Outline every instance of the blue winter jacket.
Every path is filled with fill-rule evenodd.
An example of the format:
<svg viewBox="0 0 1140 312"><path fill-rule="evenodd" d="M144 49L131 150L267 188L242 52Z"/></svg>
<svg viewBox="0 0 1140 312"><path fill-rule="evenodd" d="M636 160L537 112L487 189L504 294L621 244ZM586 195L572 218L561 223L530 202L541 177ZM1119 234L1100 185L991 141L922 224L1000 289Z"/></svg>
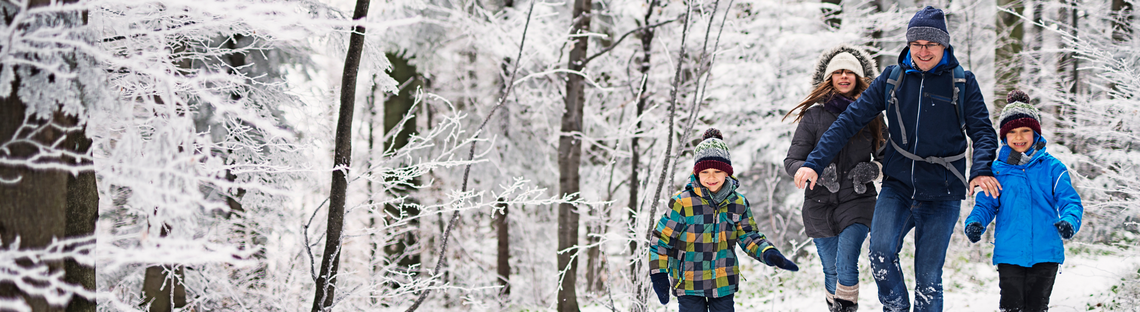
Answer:
<svg viewBox="0 0 1140 312"><path fill-rule="evenodd" d="M951 47L947 47L941 62L927 73L912 66L908 46L900 54L898 63L905 71L896 92L902 118L900 122L894 107L888 107L887 80L893 68L889 65L847 110L841 114L822 137L803 165L821 173L823 169L844 146L848 140L881 112L885 110L891 139L902 148L921 157L935 156L944 157L958 155L967 149L967 141L960 128L957 110L951 101L953 90L953 69L959 65ZM966 186L943 165L914 161L897 152L891 144L887 142L883 163L884 185L911 193L911 199L927 201L965 200ZM977 176L992 176L990 168L998 142L985 101L973 73L965 71L965 89L959 91L959 100L964 107L966 131L973 142L973 167L967 176L970 181ZM966 162L964 158L952 163L955 168L965 176ZM905 128L906 140L901 139L903 132L900 128Z"/></svg>
<svg viewBox="0 0 1140 312"><path fill-rule="evenodd" d="M1005 263L1026 267L1045 262L1064 263L1064 248L1060 234L1054 224L1060 220L1068 221L1073 227L1075 233L1080 229L1083 211L1081 200L1071 183L1070 176L1065 165L1047 153L1043 145L1026 165L1014 165L1003 162L1012 150L1007 146L1002 146L998 160L993 162L992 169L1003 188L998 198L987 196L983 191L977 194L974 208L964 224L976 222L987 225L996 218L993 264ZM1044 143L1044 138L1037 136L1038 141Z"/></svg>

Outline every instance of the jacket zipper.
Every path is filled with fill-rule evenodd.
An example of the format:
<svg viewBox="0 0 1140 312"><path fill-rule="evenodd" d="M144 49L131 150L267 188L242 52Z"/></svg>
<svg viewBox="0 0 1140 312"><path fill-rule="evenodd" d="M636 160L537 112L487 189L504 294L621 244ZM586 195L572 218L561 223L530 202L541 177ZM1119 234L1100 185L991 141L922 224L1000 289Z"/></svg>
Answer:
<svg viewBox="0 0 1140 312"><path fill-rule="evenodd" d="M924 91L924 87L925 73L920 72L920 89L917 94L918 98L915 126L915 138L914 142L911 146L912 153L917 155L917 147L919 139L919 132L921 119L922 101L922 95ZM911 160L911 170L910 170L912 182L912 200L916 198L917 188L917 184L914 175L916 160Z"/></svg>

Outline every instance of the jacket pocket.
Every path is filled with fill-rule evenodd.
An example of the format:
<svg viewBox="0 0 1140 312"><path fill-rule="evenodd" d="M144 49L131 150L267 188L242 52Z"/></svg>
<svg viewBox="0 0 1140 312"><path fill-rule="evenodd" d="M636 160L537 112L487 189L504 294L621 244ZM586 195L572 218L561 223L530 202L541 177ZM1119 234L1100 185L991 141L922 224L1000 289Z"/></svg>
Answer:
<svg viewBox="0 0 1140 312"><path fill-rule="evenodd" d="M833 211L832 206L833 204L822 198L809 198L805 200L804 207L802 214L804 224L807 235L814 238L835 236L836 233L832 218Z"/></svg>

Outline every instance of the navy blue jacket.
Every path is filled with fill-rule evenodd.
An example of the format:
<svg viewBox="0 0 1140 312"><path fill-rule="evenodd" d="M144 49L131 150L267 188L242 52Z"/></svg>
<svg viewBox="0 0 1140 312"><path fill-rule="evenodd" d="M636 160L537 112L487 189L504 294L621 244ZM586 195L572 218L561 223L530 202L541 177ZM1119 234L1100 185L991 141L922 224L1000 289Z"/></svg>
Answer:
<svg viewBox="0 0 1140 312"><path fill-rule="evenodd" d="M898 63L904 71L902 80L896 91L902 117L901 126L906 128L907 144L903 144L898 117L893 106L888 108L887 79L893 68L889 65L847 110L843 112L822 137L803 165L820 173L846 144L848 140L881 112L885 110L891 138L896 144L914 154L923 157L933 156L944 157L958 155L967 149L967 141L960 129L957 110L951 102L953 87L953 68L960 65L954 56L952 47L947 48L940 63L927 73L912 66L908 46L900 54ZM942 165L914 161L898 153L891 144L887 143L883 162L884 186L911 192L911 199L927 201L965 200L966 188L956 176ZM968 175L969 181L978 176L993 176L990 167L994 159L998 141L986 104L974 74L965 71L965 89L959 91L959 102L964 105L966 131L973 142L973 166ZM960 173L965 173L966 159L952 163Z"/></svg>

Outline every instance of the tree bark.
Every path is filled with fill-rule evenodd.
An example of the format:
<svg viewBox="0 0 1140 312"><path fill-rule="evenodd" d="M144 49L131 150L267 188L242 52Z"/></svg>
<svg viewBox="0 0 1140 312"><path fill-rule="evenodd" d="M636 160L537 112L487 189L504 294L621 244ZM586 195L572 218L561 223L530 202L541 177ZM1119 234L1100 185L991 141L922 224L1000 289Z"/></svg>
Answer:
<svg viewBox="0 0 1140 312"><path fill-rule="evenodd" d="M648 97L646 93L648 88L648 73L651 68L651 51L652 43L656 30L647 27L641 31L640 35L642 54L638 70L641 74L641 81L636 95L637 99L635 119L640 120L635 124L634 135L631 139L630 148L631 152L629 186L628 215L629 220L628 225L631 233L636 233L636 216L640 212L638 198L641 184L639 174L640 159L639 138L641 131L641 117L648 102ZM649 5L643 20L644 25L651 25L650 18L659 0L649 0ZM629 247L629 253L631 257L635 256L638 247L636 240L630 240ZM630 261L630 275L634 276L638 275L636 262Z"/></svg>
<svg viewBox="0 0 1140 312"><path fill-rule="evenodd" d="M388 97L384 102L383 129L385 135L396 130L396 134L380 148L397 150L407 145L411 134L415 132L415 118L409 119L400 129L396 128L403 117L411 111L415 101L415 92L422 84L416 69L409 61L407 57L391 53L385 54L393 66L389 75L401 86L398 90L396 95ZM406 232L391 244L384 248L386 254L390 260L396 262L402 268L418 267L421 262L420 254L405 254L409 249L418 243L414 232ZM385 204L385 211L390 215L401 219L406 218L414 218L408 223L409 227L418 228L420 224L417 217L420 213L419 209L409 205ZM403 196L408 193L406 189L396 188L390 190L390 195L397 197Z"/></svg>
<svg viewBox="0 0 1140 312"><path fill-rule="evenodd" d="M42 249L47 246L56 238L61 238L66 235L67 213L67 189L69 174L60 170L35 170L21 166L0 165L0 179L9 180L20 179L14 184L0 183L0 227L0 247L10 248L18 236L20 249ZM27 106L17 95L20 83L18 77L13 81L12 92L4 99L0 99L0 138L7 139L12 137L24 122L25 110ZM28 295L12 283L0 282L0 298L19 298L29 305L33 311L62 311L61 307L50 307L42 297ZM6 155L0 156L11 159L25 159L38 152L33 148L25 145L16 144L9 148ZM51 142L59 138L62 134L55 131L48 131L34 137L37 142ZM63 263L51 263L48 268L52 272L58 272L64 269ZM30 259L18 259L17 264L29 266L33 265Z"/></svg>
<svg viewBox="0 0 1140 312"><path fill-rule="evenodd" d="M95 227L98 216L98 205L99 199L95 175L94 171L82 171L76 176L68 175L67 188L67 225L65 233L67 237L82 237L94 235ZM94 291L96 286L96 271L94 267L85 266L80 264L73 259L69 259L65 262L66 282L79 285L90 291ZM80 296L74 296L67 308L67 312L94 312L96 308L96 302ZM93 141L83 131L75 135L69 137L66 146L70 147L74 146L77 152L87 154ZM91 160L81 160L81 164L92 165ZM74 124L78 122L73 116L68 122Z"/></svg>
<svg viewBox="0 0 1140 312"><path fill-rule="evenodd" d="M94 173L89 170L82 170L75 174L59 169L37 169L16 165L0 165L0 178L11 183L0 183L0 247L10 248L18 237L20 250L42 249L57 239L68 237L85 237L93 235L98 203L98 197ZM48 146L62 138L64 145L58 148L86 155L91 144L77 116L68 116L57 110L50 120L31 119L32 126L53 123L63 127L79 126L79 130L65 131L49 127L28 139ZM21 89L20 74L12 81L11 93L0 99L0 139L14 138L25 122L26 111L31 103L25 103L18 95ZM43 297L30 295L12 283L0 283L0 298L20 298L34 311L95 311L94 302L77 295L65 306L50 306ZM62 273L64 282L95 290L95 269L80 264L72 259L46 263L49 274ZM0 157L12 160L26 159L41 152L29 144L16 143L8 146ZM36 163L53 162L70 165L91 166L90 158L76 159L64 156L58 158L44 157ZM69 26L86 25L86 11L69 16ZM37 264L30 259L15 259L18 265L31 267ZM48 0L32 0L28 7L40 7L50 4ZM4 10L3 15L9 24L19 12ZM70 71L82 66L72 62ZM71 4L75 0L60 1ZM74 55L65 57L74 59Z"/></svg>
<svg viewBox="0 0 1140 312"><path fill-rule="evenodd" d="M1113 28L1113 39L1117 42L1123 42L1129 39L1132 34L1132 21L1133 7L1132 2L1125 0L1112 0L1111 7L1114 19ZM1073 20L1076 21L1076 17L1074 16ZM1076 25L1074 22L1074 28Z"/></svg>
<svg viewBox="0 0 1140 312"><path fill-rule="evenodd" d="M833 28L838 29L841 25L841 20L838 16L842 11L841 7L840 9L833 10L823 9L823 14L828 17L825 22L828 25ZM836 6L841 6L841 0L821 0L821 4L822 3L832 4Z"/></svg>
<svg viewBox="0 0 1140 312"><path fill-rule="evenodd" d="M560 192L563 196L572 195L577 198L580 188L580 179L579 170L582 148L578 133L582 130L584 95L583 76L568 73L567 78L565 102L565 111L562 117L558 159L560 176ZM559 205L558 242L557 268L562 276L557 297L557 312L574 312L579 311L576 295L577 259L574 255L578 251L569 249L578 246L579 215L574 204L564 203ZM590 30L590 22L591 0L575 0L573 10L573 23L571 35L584 34ZM574 39L574 46L571 50L567 68L572 71L582 71L583 61L587 56L588 36L579 36Z"/></svg>
<svg viewBox="0 0 1140 312"><path fill-rule="evenodd" d="M997 15L997 34L998 41L995 52L995 73L997 82L995 87L994 102L995 110L1000 111L1005 105L1005 98L1011 90L1018 88L1022 69L1020 54L1023 48L1024 31L1020 16L999 11ZM1011 10L1021 16L1024 11L1024 2L1020 0L998 0L998 6Z"/></svg>
<svg viewBox="0 0 1140 312"><path fill-rule="evenodd" d="M494 222L497 234L497 272L499 283L503 287L500 292L500 296L505 299L509 299L510 291L510 277L511 269L509 260L510 256L509 214L508 213L509 205L505 202L505 198L500 198L498 206L502 209L502 213L494 213Z"/></svg>
<svg viewBox="0 0 1140 312"><path fill-rule="evenodd" d="M182 265L172 264L166 264L162 265L153 265L148 267L145 272L144 280L142 290L143 300L142 305L150 304L148 311L153 312L169 312L176 308L180 308L185 307L187 303L184 282L184 271ZM165 237L169 233L168 226L164 224L160 229L159 237Z"/></svg>
<svg viewBox="0 0 1140 312"><path fill-rule="evenodd" d="M364 42L365 27L357 25L353 27L343 71L338 120L335 137L334 158L330 195L325 247L322 254L321 267L317 277L315 294L311 311L316 312L331 310L335 298L336 276L338 271L343 223L347 186L347 175L351 161L351 128L355 102L356 81ZM353 21L363 20L367 13L369 0L357 0L354 11Z"/></svg>

